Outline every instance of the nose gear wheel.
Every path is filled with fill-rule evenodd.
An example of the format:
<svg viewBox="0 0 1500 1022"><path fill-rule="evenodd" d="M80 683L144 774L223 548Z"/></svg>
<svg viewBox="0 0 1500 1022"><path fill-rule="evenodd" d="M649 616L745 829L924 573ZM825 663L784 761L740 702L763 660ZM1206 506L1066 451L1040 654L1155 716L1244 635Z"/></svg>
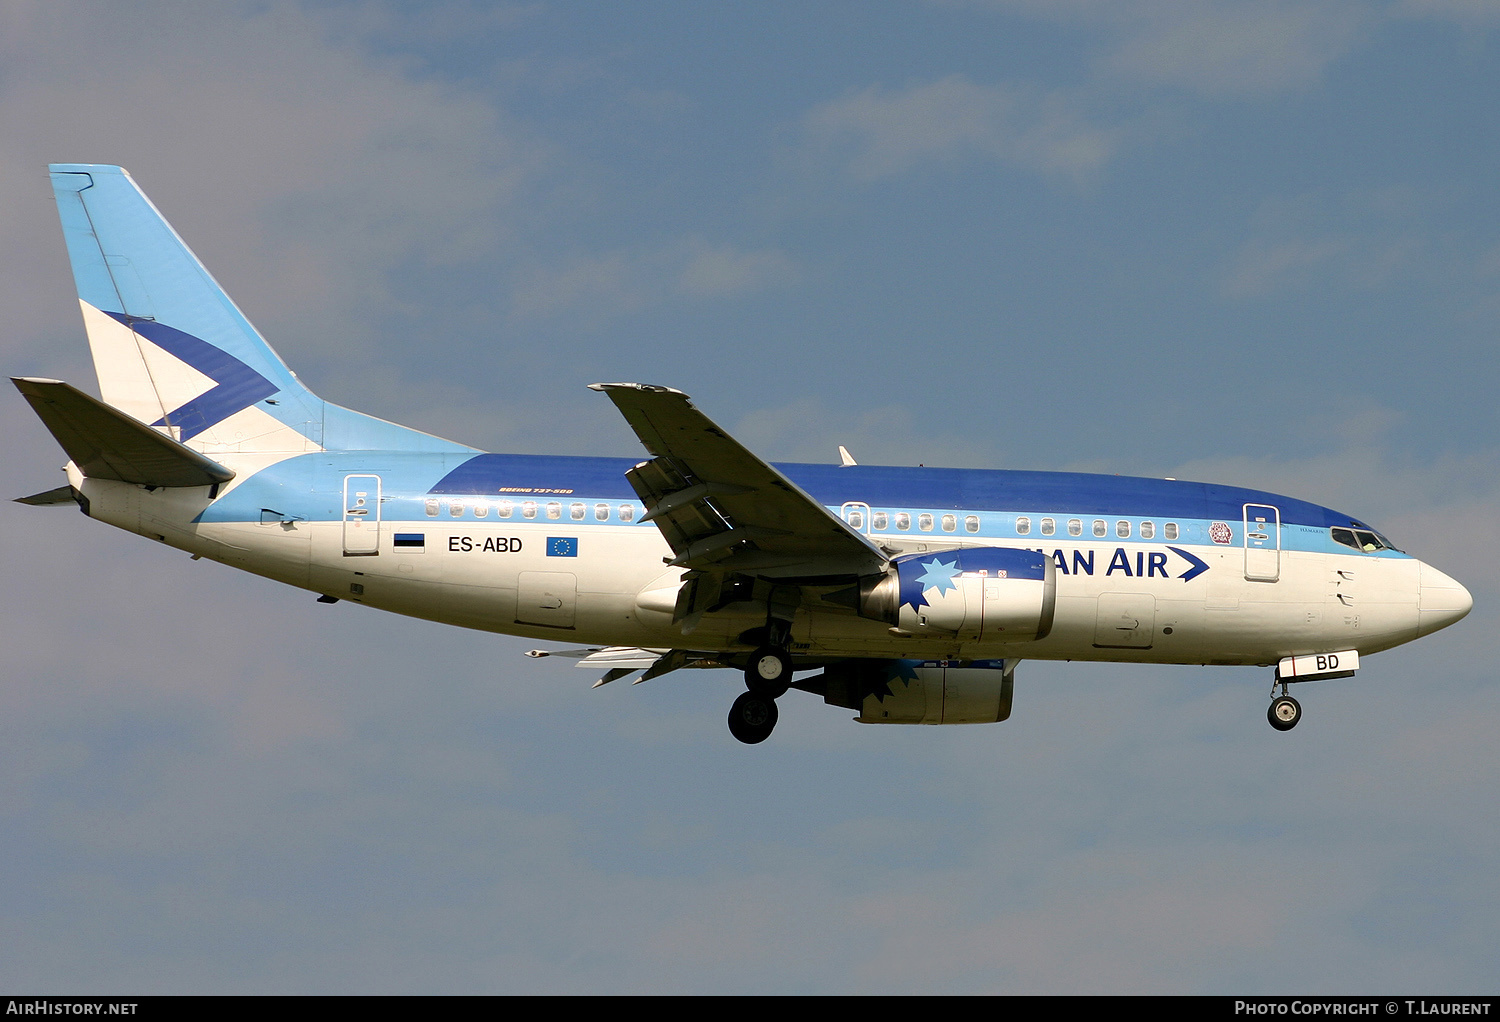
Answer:
<svg viewBox="0 0 1500 1022"><path fill-rule="evenodd" d="M1302 712L1300 705L1293 697L1284 694L1274 699L1268 709L1268 720L1272 727L1280 731L1289 731L1299 722Z"/></svg>

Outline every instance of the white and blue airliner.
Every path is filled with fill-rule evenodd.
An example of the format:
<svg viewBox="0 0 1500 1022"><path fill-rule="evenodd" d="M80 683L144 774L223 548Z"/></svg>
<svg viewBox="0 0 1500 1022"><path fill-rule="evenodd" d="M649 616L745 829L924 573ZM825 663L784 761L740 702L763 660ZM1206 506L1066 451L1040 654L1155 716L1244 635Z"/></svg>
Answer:
<svg viewBox="0 0 1500 1022"><path fill-rule="evenodd" d="M1460 582L1398 549L1367 522L1306 501L1233 486L1091 474L860 466L841 448L839 465L768 465L673 389L633 383L597 383L644 445L647 460L492 454L343 408L313 395L274 352L121 167L63 164L49 168L102 400L57 380L18 377L14 382L67 453L66 485L21 500L31 504L77 504L87 516L183 550L317 593L321 603L344 602L567 646L531 655L571 657L609 682L635 674L643 681L684 667L742 670L747 689L732 705L728 727L741 742L763 742L777 722L777 699L795 687L873 723L994 723L1010 716L1015 666L1024 659L1273 667L1269 722L1286 731L1302 714L1288 683L1352 676L1364 656L1414 640L1464 618L1473 602Z"/></svg>

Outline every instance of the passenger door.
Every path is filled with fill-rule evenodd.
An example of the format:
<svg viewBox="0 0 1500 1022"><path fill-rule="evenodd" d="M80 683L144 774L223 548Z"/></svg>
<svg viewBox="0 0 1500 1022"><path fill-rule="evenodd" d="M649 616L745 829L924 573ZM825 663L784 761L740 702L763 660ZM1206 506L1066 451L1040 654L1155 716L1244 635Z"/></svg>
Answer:
<svg viewBox="0 0 1500 1022"><path fill-rule="evenodd" d="M372 556L379 554L379 544L381 505L381 477L373 474L356 474L346 476L344 483L343 548L344 556Z"/></svg>
<svg viewBox="0 0 1500 1022"><path fill-rule="evenodd" d="M1245 504L1243 508L1245 563L1245 579L1252 581L1275 582L1279 580L1280 525L1278 508L1269 505Z"/></svg>

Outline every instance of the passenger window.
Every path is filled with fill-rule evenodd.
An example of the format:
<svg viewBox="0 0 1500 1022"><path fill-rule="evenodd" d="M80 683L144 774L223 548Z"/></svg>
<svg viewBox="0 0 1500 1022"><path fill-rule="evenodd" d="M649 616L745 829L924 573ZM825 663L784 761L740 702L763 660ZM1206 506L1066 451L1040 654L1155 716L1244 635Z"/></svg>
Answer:
<svg viewBox="0 0 1500 1022"><path fill-rule="evenodd" d="M918 518L918 526L920 530L925 532L933 530L934 518L932 514L928 513L921 513Z"/></svg>
<svg viewBox="0 0 1500 1022"><path fill-rule="evenodd" d="M1143 521L1140 526L1140 536L1144 539L1150 539L1154 538L1155 532L1154 523L1150 521Z"/></svg>
<svg viewBox="0 0 1500 1022"><path fill-rule="evenodd" d="M1070 519L1067 528L1069 536L1077 537L1082 534L1082 524L1080 519Z"/></svg>
<svg viewBox="0 0 1500 1022"><path fill-rule="evenodd" d="M503 519L507 519L511 518L513 512L514 506L510 500L501 500L497 506L497 516Z"/></svg>
<svg viewBox="0 0 1500 1022"><path fill-rule="evenodd" d="M477 503L474 509L474 513L477 518L486 518L490 507L486 502L481 501Z"/></svg>
<svg viewBox="0 0 1500 1022"><path fill-rule="evenodd" d="M898 530L903 531L909 530L911 526L911 521L910 514L905 512L896 513L896 526Z"/></svg>
<svg viewBox="0 0 1500 1022"><path fill-rule="evenodd" d="M1165 524L1164 529L1164 537L1168 540L1177 540L1179 532L1177 523L1170 522Z"/></svg>
<svg viewBox="0 0 1500 1022"><path fill-rule="evenodd" d="M883 511L877 511L872 513L872 526L877 531L884 531L888 529L889 525L889 517L887 513Z"/></svg>
<svg viewBox="0 0 1500 1022"><path fill-rule="evenodd" d="M627 504L619 506L619 517L622 522L628 523L633 521L635 514L633 505Z"/></svg>
<svg viewBox="0 0 1500 1022"><path fill-rule="evenodd" d="M546 506L546 514L548 519L557 520L561 518L561 503L555 502L548 502Z"/></svg>
<svg viewBox="0 0 1500 1022"><path fill-rule="evenodd" d="M1043 518L1040 523L1040 531L1043 536L1052 536L1055 532L1055 520L1051 518Z"/></svg>
<svg viewBox="0 0 1500 1022"><path fill-rule="evenodd" d="M957 525L957 520L955 515L949 514L942 515L942 531L950 533L956 531Z"/></svg>
<svg viewBox="0 0 1500 1022"><path fill-rule="evenodd" d="M978 534L980 527L979 517L971 515L965 517L965 525L966 531L972 534Z"/></svg>
<svg viewBox="0 0 1500 1022"><path fill-rule="evenodd" d="M533 519L537 517L538 506L536 502L532 501L525 501L522 506L523 519Z"/></svg>
<svg viewBox="0 0 1500 1022"><path fill-rule="evenodd" d="M852 529L859 530L863 530L864 526L864 515L862 511L855 510L851 510L848 514L847 522Z"/></svg>
<svg viewBox="0 0 1500 1022"><path fill-rule="evenodd" d="M609 517L609 505L602 503L595 504L595 519L598 521L607 521Z"/></svg>
<svg viewBox="0 0 1500 1022"><path fill-rule="evenodd" d="M573 503L570 507L570 518L576 521L580 521L584 519L586 509L584 503Z"/></svg>
<svg viewBox="0 0 1500 1022"><path fill-rule="evenodd" d="M1105 537L1107 533L1107 525L1105 521L1101 520L1094 520L1092 527L1093 536L1101 538Z"/></svg>
<svg viewBox="0 0 1500 1022"><path fill-rule="evenodd" d="M458 518L462 516L464 509L463 501L454 500L449 503L449 512L451 517Z"/></svg>
<svg viewBox="0 0 1500 1022"><path fill-rule="evenodd" d="M1031 526L1031 522L1029 517L1022 516L1017 518L1016 523L1016 531L1018 535L1025 535L1029 534Z"/></svg>
<svg viewBox="0 0 1500 1022"><path fill-rule="evenodd" d="M434 498L425 500L425 506L426 514L431 517L435 517L439 515L440 509L440 501Z"/></svg>
<svg viewBox="0 0 1500 1022"><path fill-rule="evenodd" d="M1126 520L1117 521L1116 532L1118 538L1129 538L1131 534L1131 524Z"/></svg>

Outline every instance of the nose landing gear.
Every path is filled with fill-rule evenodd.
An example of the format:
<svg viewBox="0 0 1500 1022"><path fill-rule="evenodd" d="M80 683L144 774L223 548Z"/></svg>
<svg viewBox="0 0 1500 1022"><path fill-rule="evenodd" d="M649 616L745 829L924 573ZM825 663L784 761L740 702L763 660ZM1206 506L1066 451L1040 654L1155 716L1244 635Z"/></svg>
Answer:
<svg viewBox="0 0 1500 1022"><path fill-rule="evenodd" d="M1287 731L1296 726L1300 719L1302 713L1300 705L1294 698L1288 695L1281 695L1273 700L1268 709L1268 720L1272 727L1280 731Z"/></svg>
<svg viewBox="0 0 1500 1022"><path fill-rule="evenodd" d="M1273 695L1278 685L1280 689L1280 695L1274 696L1268 710L1268 721L1273 728L1279 731L1289 731L1300 721L1302 712L1300 704L1287 693L1287 681L1283 679L1279 672L1273 681Z"/></svg>

